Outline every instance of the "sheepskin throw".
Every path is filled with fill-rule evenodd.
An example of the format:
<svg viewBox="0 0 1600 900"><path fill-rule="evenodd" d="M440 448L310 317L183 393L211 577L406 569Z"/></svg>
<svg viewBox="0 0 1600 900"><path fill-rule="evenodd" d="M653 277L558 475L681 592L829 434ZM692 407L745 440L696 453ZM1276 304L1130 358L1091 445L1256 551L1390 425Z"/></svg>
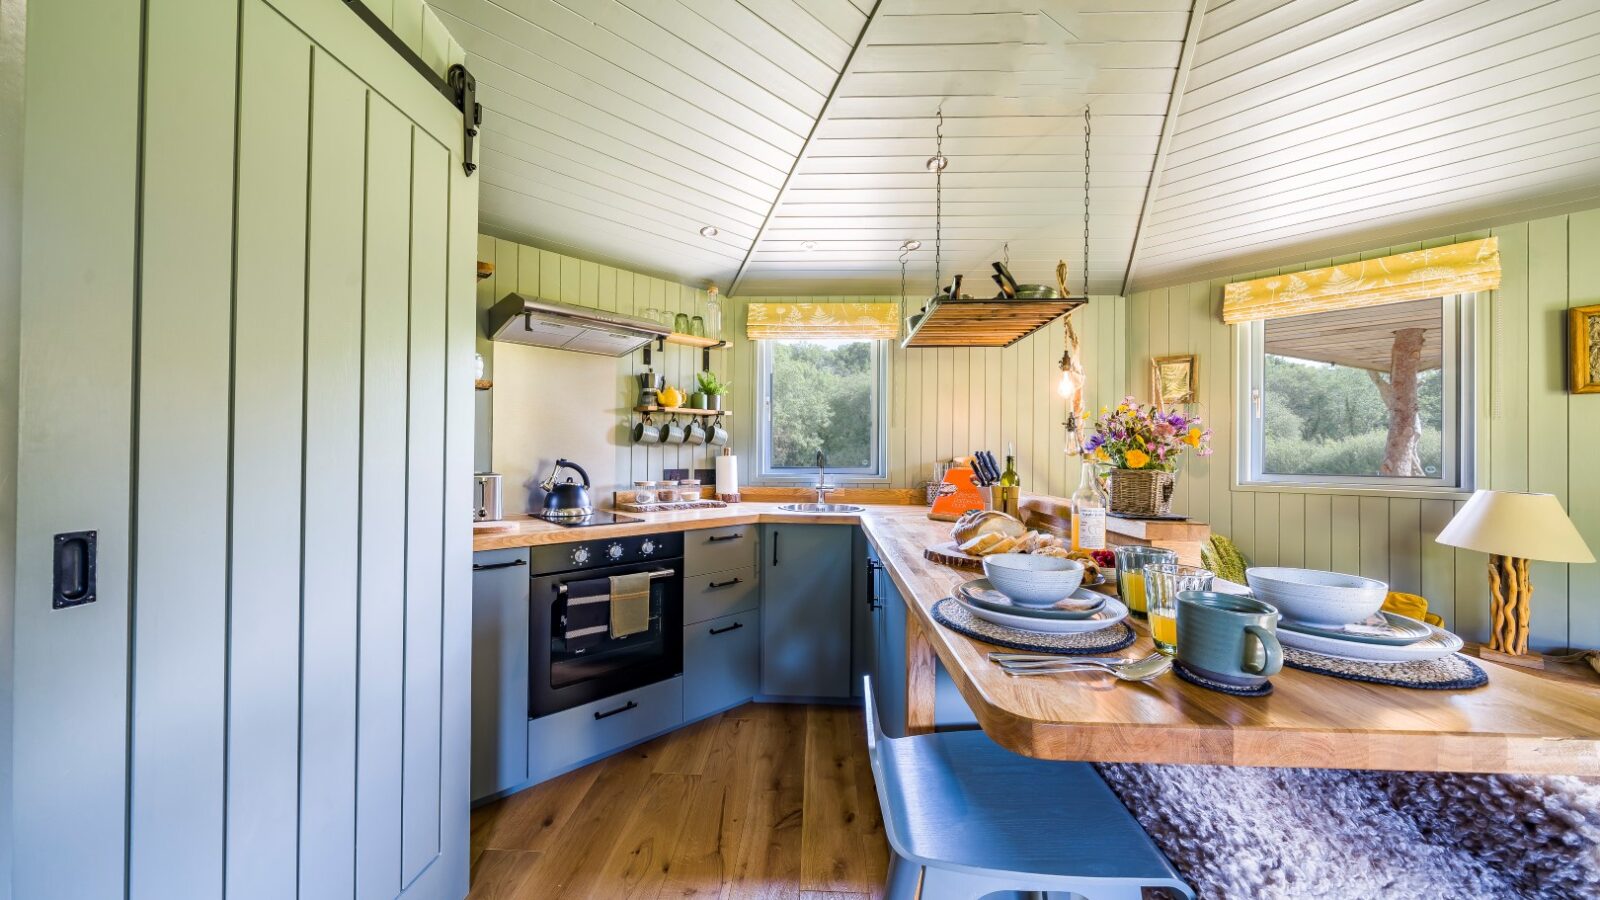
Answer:
<svg viewBox="0 0 1600 900"><path fill-rule="evenodd" d="M1351 898L1497 900L1512 898L1600 898L1600 779L1303 769L1144 765L1100 765L1099 772L1204 900L1245 897L1266 900Z"/></svg>

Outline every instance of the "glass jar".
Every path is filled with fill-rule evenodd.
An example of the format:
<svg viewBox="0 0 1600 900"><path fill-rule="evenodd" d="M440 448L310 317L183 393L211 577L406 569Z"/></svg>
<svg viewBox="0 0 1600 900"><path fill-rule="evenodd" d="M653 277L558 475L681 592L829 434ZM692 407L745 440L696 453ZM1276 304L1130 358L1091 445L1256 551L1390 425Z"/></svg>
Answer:
<svg viewBox="0 0 1600 900"><path fill-rule="evenodd" d="M707 337L707 332L706 325L704 320L701 316L697 315L692 317L690 334L697 337Z"/></svg>
<svg viewBox="0 0 1600 900"><path fill-rule="evenodd" d="M679 312L674 315L672 327L675 333L686 334L691 333L691 323L690 318L687 313Z"/></svg>
<svg viewBox="0 0 1600 900"><path fill-rule="evenodd" d="M701 484L699 480L695 479L688 479L678 481L678 492L677 496L680 501L693 501L701 499Z"/></svg>
<svg viewBox="0 0 1600 900"><path fill-rule="evenodd" d="M657 482L657 494L658 502L667 503L678 501L678 488L679 482L674 480L662 480Z"/></svg>
<svg viewBox="0 0 1600 900"><path fill-rule="evenodd" d="M710 338L721 340L723 336L723 319L721 302L713 295L706 299L704 317L706 336Z"/></svg>
<svg viewBox="0 0 1600 900"><path fill-rule="evenodd" d="M657 482L652 480L637 480L633 482L634 492L634 504L647 505L656 503L658 498Z"/></svg>

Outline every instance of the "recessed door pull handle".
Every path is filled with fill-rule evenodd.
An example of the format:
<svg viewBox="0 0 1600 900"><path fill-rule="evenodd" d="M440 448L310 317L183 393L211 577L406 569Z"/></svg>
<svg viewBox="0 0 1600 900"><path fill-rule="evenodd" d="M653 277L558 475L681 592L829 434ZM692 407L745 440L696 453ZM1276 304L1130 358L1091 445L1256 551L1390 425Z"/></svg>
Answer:
<svg viewBox="0 0 1600 900"><path fill-rule="evenodd" d="M721 542L740 539L743 536L741 532L727 535L716 535L708 536L707 542Z"/></svg>
<svg viewBox="0 0 1600 900"><path fill-rule="evenodd" d="M629 701L624 706L605 712L595 712L593 715L595 720L599 720L631 710L637 708L638 704L633 701Z"/></svg>
<svg viewBox="0 0 1600 900"><path fill-rule="evenodd" d="M742 583L742 579L735 577L735 578L722 582L711 582L707 584L708 588L720 588L732 586Z"/></svg>
<svg viewBox="0 0 1600 900"><path fill-rule="evenodd" d="M743 624L741 622L737 622L729 626L722 628L713 628L708 631L712 635L717 635L733 631L742 628Z"/></svg>

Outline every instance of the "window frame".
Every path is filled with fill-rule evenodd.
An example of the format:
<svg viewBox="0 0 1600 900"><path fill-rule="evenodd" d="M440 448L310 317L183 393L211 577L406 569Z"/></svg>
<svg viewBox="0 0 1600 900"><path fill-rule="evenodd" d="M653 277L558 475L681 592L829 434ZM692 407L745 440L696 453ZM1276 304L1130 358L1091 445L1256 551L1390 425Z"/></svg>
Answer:
<svg viewBox="0 0 1600 900"><path fill-rule="evenodd" d="M866 467L848 467L829 465L823 471L841 481L882 481L887 479L888 465L887 456L888 434L887 401L890 355L886 339L868 339L870 364L874 368L871 383L871 405L874 422L870 430L873 463ZM777 340L758 340L753 342L756 346L756 360L759 388L756 411L756 432L757 476L763 480L779 481L816 482L816 467L776 467L772 464L771 435L773 345L785 342Z"/></svg>
<svg viewBox="0 0 1600 900"><path fill-rule="evenodd" d="M1477 480L1477 394L1480 377L1475 337L1478 294L1445 295L1442 300L1443 342L1444 412L1441 471L1438 477L1389 477L1373 475L1299 475L1264 473L1265 354L1264 350L1266 319L1235 325L1235 441L1234 489L1374 495L1430 496L1444 498L1469 497Z"/></svg>

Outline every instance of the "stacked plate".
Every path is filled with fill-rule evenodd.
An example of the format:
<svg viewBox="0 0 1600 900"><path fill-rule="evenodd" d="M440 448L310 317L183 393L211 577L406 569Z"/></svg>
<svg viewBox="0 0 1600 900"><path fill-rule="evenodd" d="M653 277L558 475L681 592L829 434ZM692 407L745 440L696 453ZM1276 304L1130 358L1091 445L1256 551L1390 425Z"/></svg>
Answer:
<svg viewBox="0 0 1600 900"><path fill-rule="evenodd" d="M1245 576L1255 597L1278 608L1283 616L1276 628L1281 644L1344 660L1394 663L1424 661L1447 656L1461 649L1464 643L1456 635L1418 620L1380 610L1389 590L1382 581L1317 570L1282 568L1250 568Z"/></svg>
<svg viewBox="0 0 1600 900"><path fill-rule="evenodd" d="M953 598L975 616L998 625L1022 631L1052 634L1084 633L1114 626L1127 617L1128 609L1117 599L1080 587L1054 605L1041 607L1019 605L992 585L988 578L980 578L958 585Z"/></svg>

